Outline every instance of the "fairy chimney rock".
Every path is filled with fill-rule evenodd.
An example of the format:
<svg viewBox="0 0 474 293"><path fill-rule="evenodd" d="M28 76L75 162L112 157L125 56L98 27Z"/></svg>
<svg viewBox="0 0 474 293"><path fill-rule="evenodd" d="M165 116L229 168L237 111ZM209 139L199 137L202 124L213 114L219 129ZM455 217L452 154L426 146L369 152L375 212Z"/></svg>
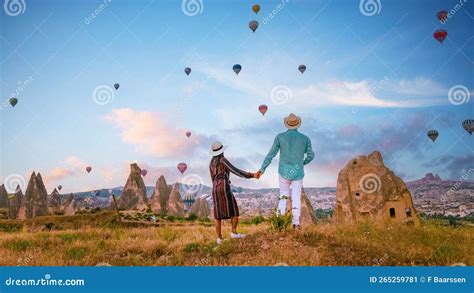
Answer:
<svg viewBox="0 0 474 293"><path fill-rule="evenodd" d="M160 176L156 183L155 188L150 199L151 207L154 213L159 214L166 214L167 212L168 203L171 190L166 181L166 180L163 175L161 176Z"/></svg>
<svg viewBox="0 0 474 293"><path fill-rule="evenodd" d="M40 173L35 174L35 172L33 172L30 178L25 194L26 218L33 218L39 216L43 216L48 214L48 197L47 192Z"/></svg>
<svg viewBox="0 0 474 293"><path fill-rule="evenodd" d="M404 182L385 166L380 152L376 151L367 156L359 156L350 160L338 175L336 195L336 205L334 213L335 220L339 222L352 222L360 220L373 220L379 222L402 222L413 223L418 225L420 222L413 205L412 197Z"/></svg>
<svg viewBox="0 0 474 293"><path fill-rule="evenodd" d="M8 208L8 193L3 183L1 186L0 184L0 208Z"/></svg>
<svg viewBox="0 0 474 293"><path fill-rule="evenodd" d="M310 201L308 197L303 188L302 187L301 196L301 202L300 221L300 225L303 226L308 226L312 224L316 223L316 219L314 210ZM292 209L292 202L291 197L290 197L287 202L286 211L291 213Z"/></svg>
<svg viewBox="0 0 474 293"><path fill-rule="evenodd" d="M135 209L142 210L147 208L146 203L147 205L148 200L146 194L146 188L145 184L141 175L141 170L138 165L134 163L135 164L131 164L131 171L118 202L118 207L122 209Z"/></svg>
<svg viewBox="0 0 474 293"><path fill-rule="evenodd" d="M200 218L204 218L209 216L210 214L210 207L208 202L206 198L201 196L197 197L195 201L191 207L190 210L189 214L193 214L198 217Z"/></svg>
<svg viewBox="0 0 474 293"><path fill-rule="evenodd" d="M59 193L57 189L55 188L51 194L49 198L49 207L53 209L59 209L61 206L61 198Z"/></svg>
<svg viewBox="0 0 474 293"><path fill-rule="evenodd" d="M8 216L10 219L14 219L19 218L19 212L22 206L24 200L24 196L19 185L17 185L15 192L15 194L9 197L9 207ZM22 211L26 211L24 207ZM22 215L23 219L25 218L24 214L23 216Z"/></svg>
<svg viewBox="0 0 474 293"><path fill-rule="evenodd" d="M76 210L76 205L75 201L74 196L75 195L71 194L70 195L67 201L66 201L64 213L65 216L71 216L75 214Z"/></svg>
<svg viewBox="0 0 474 293"><path fill-rule="evenodd" d="M173 216L180 217L184 217L184 204L181 197L179 190L179 184L177 183L176 182L171 192L169 197L168 208L168 215Z"/></svg>

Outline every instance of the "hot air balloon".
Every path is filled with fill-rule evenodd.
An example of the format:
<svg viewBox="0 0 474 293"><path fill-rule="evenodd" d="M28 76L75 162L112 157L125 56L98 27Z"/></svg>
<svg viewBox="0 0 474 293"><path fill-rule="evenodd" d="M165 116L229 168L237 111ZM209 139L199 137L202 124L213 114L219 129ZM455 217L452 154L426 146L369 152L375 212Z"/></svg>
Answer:
<svg viewBox="0 0 474 293"><path fill-rule="evenodd" d="M114 87L117 91L120 86L118 83L117 83L116 84L115 82Z"/></svg>
<svg viewBox="0 0 474 293"><path fill-rule="evenodd" d="M260 105L258 108L261 114L264 115L266 114L264 113L266 113L268 109L267 105Z"/></svg>
<svg viewBox="0 0 474 293"><path fill-rule="evenodd" d="M189 75L191 72L191 68L187 67L184 69L184 71L186 74L186 75L190 76Z"/></svg>
<svg viewBox="0 0 474 293"><path fill-rule="evenodd" d="M92 167L88 166L86 168L87 173L90 173L92 169Z"/></svg>
<svg viewBox="0 0 474 293"><path fill-rule="evenodd" d="M186 132L186 136L189 138L191 136L191 132L187 131L189 132Z"/></svg>
<svg viewBox="0 0 474 293"><path fill-rule="evenodd" d="M462 123L463 128L464 128L471 136L473 131L474 133L474 119L466 119L468 120L464 120Z"/></svg>
<svg viewBox="0 0 474 293"><path fill-rule="evenodd" d="M259 25L258 21L254 20L250 22L249 23L249 28L254 32L256 31Z"/></svg>
<svg viewBox="0 0 474 293"><path fill-rule="evenodd" d="M257 14L260 10L260 5L256 4L257 5L253 5L252 8L253 12L255 12Z"/></svg>
<svg viewBox="0 0 474 293"><path fill-rule="evenodd" d="M236 74L237 75L238 75L242 68L240 64L236 64L233 66L233 70Z"/></svg>
<svg viewBox="0 0 474 293"><path fill-rule="evenodd" d="M180 174L184 174L184 172L185 172L187 168L187 164L182 162L178 164L177 166L178 170L182 173Z"/></svg>
<svg viewBox="0 0 474 293"><path fill-rule="evenodd" d="M11 98L10 97L9 102L12 107L16 107L14 106L18 103L18 99L16 98Z"/></svg>
<svg viewBox="0 0 474 293"><path fill-rule="evenodd" d="M436 30L433 35L435 39L439 41L441 44L447 36L448 34L446 30Z"/></svg>
<svg viewBox="0 0 474 293"><path fill-rule="evenodd" d="M303 75L304 71L305 73L306 67L305 65L300 65L298 68L298 69Z"/></svg>
<svg viewBox="0 0 474 293"><path fill-rule="evenodd" d="M57 187L59 191L62 189L62 185L58 185Z"/></svg>
<svg viewBox="0 0 474 293"><path fill-rule="evenodd" d="M147 171L148 170L145 169L141 170L141 174L142 176L146 176L147 175Z"/></svg>
<svg viewBox="0 0 474 293"><path fill-rule="evenodd" d="M427 135L434 143L437 138L439 134L437 130L429 130L427 133Z"/></svg>
<svg viewBox="0 0 474 293"><path fill-rule="evenodd" d="M448 14L448 12L444 10L437 12L437 16L440 21L440 22L444 24L447 18Z"/></svg>

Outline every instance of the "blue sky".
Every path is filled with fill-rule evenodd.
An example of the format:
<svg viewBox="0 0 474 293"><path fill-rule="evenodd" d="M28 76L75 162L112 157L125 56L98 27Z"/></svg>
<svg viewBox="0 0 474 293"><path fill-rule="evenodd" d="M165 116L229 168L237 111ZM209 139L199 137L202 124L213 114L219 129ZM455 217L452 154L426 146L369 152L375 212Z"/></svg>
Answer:
<svg viewBox="0 0 474 293"><path fill-rule="evenodd" d="M262 8L257 15L250 10L255 1L196 1L198 9L196 16L186 8L192 1L24 1L23 14L9 16L5 7L1 13L1 108L0 112L1 150L0 181L7 181L7 187L28 178L32 170L41 171L49 190L61 183L65 192L124 185L131 162L135 162L150 172L145 178L146 184L153 185L161 173L171 182L187 180L185 175L196 174L208 185L208 147L217 138L230 147L226 154L237 166L250 171L258 170L276 134L284 130L282 119L292 111L303 118L302 131L311 138L316 154L314 162L306 168L305 186L335 186L338 172L350 158L376 150L382 151L386 165L406 180L416 179L428 172L439 173L442 178L458 179L473 164L474 139L460 127L463 120L474 119L473 103L474 85L474 4L470 1L375 1L376 13L369 17L358 1L258 1ZM257 188L277 185L277 159L260 181L233 179L234 184ZM448 36L442 45L432 37L433 32L440 28L448 31ZM443 9L453 12L443 25L437 20L436 13ZM462 95L458 106L450 102L448 92L453 88ZM425 136L428 129L437 129L440 135L434 144ZM187 162L188 169L183 176L175 169L178 162ZM250 20L259 20L260 26L254 34L247 27ZM257 110L260 104L268 104L269 111L263 117ZM16 96L20 102L13 108L7 104L10 96ZM236 62L244 67L237 77L231 69ZM303 75L296 68L304 63L308 68ZM185 76L184 67L192 67L192 74ZM89 175L84 170L85 166L92 166L93 170ZM117 91L109 89L117 82L121 85ZM192 132L190 139L185 136L187 130ZM98 97L105 93L105 101Z"/></svg>

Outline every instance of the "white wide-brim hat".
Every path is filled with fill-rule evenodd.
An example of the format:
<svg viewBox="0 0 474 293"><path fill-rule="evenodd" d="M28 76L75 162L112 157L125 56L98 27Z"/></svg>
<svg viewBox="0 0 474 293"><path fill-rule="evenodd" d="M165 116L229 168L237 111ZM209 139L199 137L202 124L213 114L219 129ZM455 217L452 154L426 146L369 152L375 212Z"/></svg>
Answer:
<svg viewBox="0 0 474 293"><path fill-rule="evenodd" d="M212 144L210 154L212 156L217 156L223 153L227 147L222 145L223 144L219 141L217 141Z"/></svg>
<svg viewBox="0 0 474 293"><path fill-rule="evenodd" d="M284 125L289 129L296 129L301 126L302 120L301 122L301 118L292 113L288 116L289 117L284 118Z"/></svg>

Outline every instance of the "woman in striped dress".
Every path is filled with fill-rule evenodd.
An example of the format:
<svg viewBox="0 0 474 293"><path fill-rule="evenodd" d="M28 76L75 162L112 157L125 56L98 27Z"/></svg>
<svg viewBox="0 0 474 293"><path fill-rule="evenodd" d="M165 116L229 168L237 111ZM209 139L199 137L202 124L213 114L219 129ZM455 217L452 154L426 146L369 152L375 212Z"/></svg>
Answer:
<svg viewBox="0 0 474 293"><path fill-rule="evenodd" d="M219 142L212 143L210 170L211 179L213 184L212 188L213 208L214 216L216 225L217 243L220 244L223 238L221 232L221 220L226 219L231 219L232 229L231 238L242 238L246 235L237 233L237 227L238 223L239 211L235 198L232 192L229 177L230 172L240 177L247 178L247 179L260 177L256 174L243 171L232 165L224 156L225 147Z"/></svg>

